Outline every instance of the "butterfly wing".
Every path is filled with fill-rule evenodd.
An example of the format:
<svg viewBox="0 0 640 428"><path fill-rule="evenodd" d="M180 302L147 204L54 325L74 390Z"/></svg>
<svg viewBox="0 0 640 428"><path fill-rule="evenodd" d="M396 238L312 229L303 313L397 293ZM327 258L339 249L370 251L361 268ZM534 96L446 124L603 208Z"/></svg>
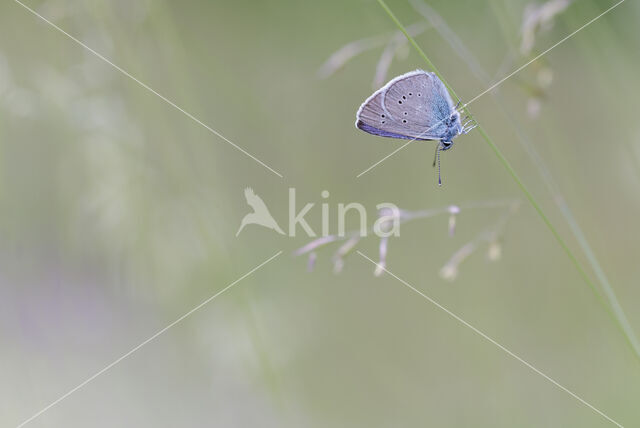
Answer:
<svg viewBox="0 0 640 428"><path fill-rule="evenodd" d="M411 139L412 137L396 132L389 131L393 125L390 113L384 109L383 105L384 91L385 87L376 92L362 104L357 114L356 127L371 134L386 137L402 139Z"/></svg>
<svg viewBox="0 0 640 428"><path fill-rule="evenodd" d="M425 140L438 140L444 135L446 128L444 121L450 116L454 109L452 100L445 87L435 74L426 72L422 70L417 70L397 77L375 93L363 103L357 114L356 127L372 134L394 138Z"/></svg>

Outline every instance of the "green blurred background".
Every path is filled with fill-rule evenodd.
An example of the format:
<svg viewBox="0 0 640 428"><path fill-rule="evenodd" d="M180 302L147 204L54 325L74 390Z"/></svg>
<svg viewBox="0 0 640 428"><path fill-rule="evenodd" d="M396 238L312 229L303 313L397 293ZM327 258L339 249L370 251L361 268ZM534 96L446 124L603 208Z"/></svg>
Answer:
<svg viewBox="0 0 640 428"><path fill-rule="evenodd" d="M263 198L282 227L288 222L288 187L296 187L298 204L317 203L307 220L319 231L321 191L327 189L333 217L339 202L361 202L374 214L376 203L391 202L410 210L524 197L477 131L457 139L454 149L442 155L445 186L438 189L432 167L433 143L412 144L360 178L355 176L402 143L374 137L354 129L355 110L371 92L376 67L387 41L397 37L391 20L374 0L269 1L33 0L29 6L284 175L281 179L10 0L0 4L0 425L10 427L19 424L278 251L283 254L28 424L34 427L174 427L179 426L252 427L607 427L608 421L387 275L373 277L373 264L351 253L340 276L332 273L331 256L336 247L320 249L314 272L307 272L307 260L291 253L310 238L290 238L253 225L234 237L241 219L249 210L242 191L249 185ZM470 108L514 166L592 278L593 273L534 164L518 140L518 132L532 141L585 233L635 329L640 332L640 227L640 127L636 118L640 60L639 4L629 0L498 87L499 98L487 93ZM462 210L454 237L448 236L446 215L406 224L389 244L389 269L626 427L640 426L640 361L534 210L524 202L501 233L501 259L490 263L483 245L459 266L456 280L447 282L438 273L456 251L496 221L504 208ZM530 52L521 52L521 29L528 2L518 0L466 1L427 0L495 81L613 5L613 1L576 0L543 27ZM416 39L464 102L488 88L437 29L429 26ZM355 57L325 79L317 74L329 57L348 42L380 36L384 43ZM405 43L393 58L387 78L426 65ZM389 0L389 5L406 25L426 21L407 1ZM378 241L368 238L357 248L376 260Z"/></svg>

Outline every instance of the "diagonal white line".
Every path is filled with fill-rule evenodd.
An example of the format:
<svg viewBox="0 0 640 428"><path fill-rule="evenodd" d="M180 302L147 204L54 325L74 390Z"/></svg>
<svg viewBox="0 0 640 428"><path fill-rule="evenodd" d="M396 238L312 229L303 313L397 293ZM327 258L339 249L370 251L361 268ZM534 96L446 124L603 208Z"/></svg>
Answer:
<svg viewBox="0 0 640 428"><path fill-rule="evenodd" d="M404 148L416 140L417 139L413 138L386 156L357 175L356 178L360 177L372 169L376 167L376 166L395 154L396 153Z"/></svg>
<svg viewBox="0 0 640 428"><path fill-rule="evenodd" d="M357 249L356 251L358 254L370 262L374 264L377 268L382 270L422 297L477 334L494 345L550 382L560 389L567 393L577 400L620 428L625 428L620 424L571 391L508 349L475 327L464 320L460 317L425 294L391 272L383 266L370 258Z"/></svg>
<svg viewBox="0 0 640 428"><path fill-rule="evenodd" d="M131 79L150 92L154 94L173 107L194 121L235 148L281 178L283 178L282 174L270 167L259 159L241 147L234 143L223 135L188 112L132 75L122 68L115 64L105 57L76 38L20 1L13 0L18 4L46 23L60 32L84 48L123 74Z"/></svg>
<svg viewBox="0 0 640 428"><path fill-rule="evenodd" d="M410 144L424 137L434 128L443 122L446 119L444 119L431 126L420 134L419 136L411 138L410 140L380 160L366 169L356 176L357 179L381 163L385 160L401 150Z"/></svg>
<svg viewBox="0 0 640 428"><path fill-rule="evenodd" d="M555 48L585 28L599 19L624 2L626 0L621 0L609 8L574 31L526 63L519 67L503 78L498 81L463 105L461 109L464 109L472 103L504 82L525 68L529 65L548 53ZM356 178L360 177L416 140L417 139L412 139L360 173ZM444 121L442 120L434 125L428 129L431 129Z"/></svg>
<svg viewBox="0 0 640 428"><path fill-rule="evenodd" d="M56 405L110 369L171 328L201 308L262 267L282 254L282 250L278 252L249 271L189 311L130 350L81 383L76 386L60 397L18 425L16 428L20 428L26 425L48 410Z"/></svg>

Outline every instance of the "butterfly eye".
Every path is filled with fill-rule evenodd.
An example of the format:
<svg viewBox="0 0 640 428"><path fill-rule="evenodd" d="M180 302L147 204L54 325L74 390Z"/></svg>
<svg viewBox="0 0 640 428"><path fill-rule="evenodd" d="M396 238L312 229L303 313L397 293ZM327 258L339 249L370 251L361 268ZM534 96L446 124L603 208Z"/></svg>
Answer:
<svg viewBox="0 0 640 428"><path fill-rule="evenodd" d="M411 92L407 95L412 96L413 94Z"/></svg>
<svg viewBox="0 0 640 428"><path fill-rule="evenodd" d="M420 93L418 93L417 96L421 97L422 94Z"/></svg>
<svg viewBox="0 0 640 428"><path fill-rule="evenodd" d="M383 114L381 114L381 117L383 118L386 116Z"/></svg>
<svg viewBox="0 0 640 428"><path fill-rule="evenodd" d="M402 104L402 100L399 100L398 103L401 104Z"/></svg>
<svg viewBox="0 0 640 428"><path fill-rule="evenodd" d="M405 119L404 118L402 122L404 123L407 123L407 120Z"/></svg>
<svg viewBox="0 0 640 428"><path fill-rule="evenodd" d="M408 116L408 112L407 112L402 113L406 116L407 114Z"/></svg>
<svg viewBox="0 0 640 428"><path fill-rule="evenodd" d="M406 100L406 96L403 95L402 97L405 101Z"/></svg>

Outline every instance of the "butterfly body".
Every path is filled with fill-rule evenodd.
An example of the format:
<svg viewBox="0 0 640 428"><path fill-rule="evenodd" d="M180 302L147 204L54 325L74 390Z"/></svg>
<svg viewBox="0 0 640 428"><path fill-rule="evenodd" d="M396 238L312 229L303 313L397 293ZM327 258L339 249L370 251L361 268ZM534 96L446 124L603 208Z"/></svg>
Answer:
<svg viewBox="0 0 640 428"><path fill-rule="evenodd" d="M463 128L459 112L454 110L450 117L445 121L445 129L440 140L442 146L442 150L447 150L451 148L453 144L453 139L458 135L463 132Z"/></svg>
<svg viewBox="0 0 640 428"><path fill-rule="evenodd" d="M435 74L420 70L416 70L396 77L368 98L361 106L357 113L356 124L357 128L374 135L392 138L412 140L433 140L440 141L440 150L448 150L452 146L454 138L458 135L466 132L454 103L445 86Z"/></svg>

